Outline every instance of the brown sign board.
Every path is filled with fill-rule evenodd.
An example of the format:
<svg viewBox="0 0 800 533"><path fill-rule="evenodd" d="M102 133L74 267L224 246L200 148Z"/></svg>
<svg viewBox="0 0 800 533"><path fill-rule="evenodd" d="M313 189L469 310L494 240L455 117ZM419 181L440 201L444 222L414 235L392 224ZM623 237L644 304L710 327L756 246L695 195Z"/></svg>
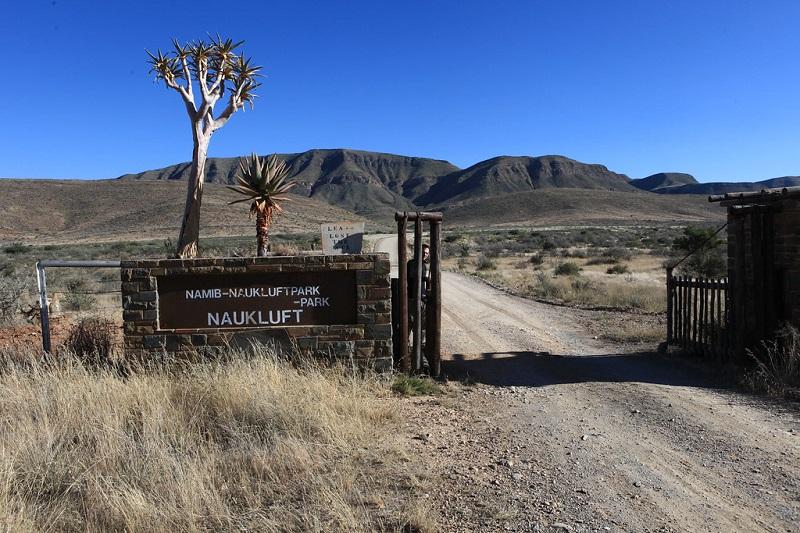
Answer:
<svg viewBox="0 0 800 533"><path fill-rule="evenodd" d="M159 329L201 329L282 327L304 325L342 325L355 324L357 320L356 303L356 279L354 271L327 271L323 272L298 272L207 274L187 274L157 277L159 320Z"/></svg>

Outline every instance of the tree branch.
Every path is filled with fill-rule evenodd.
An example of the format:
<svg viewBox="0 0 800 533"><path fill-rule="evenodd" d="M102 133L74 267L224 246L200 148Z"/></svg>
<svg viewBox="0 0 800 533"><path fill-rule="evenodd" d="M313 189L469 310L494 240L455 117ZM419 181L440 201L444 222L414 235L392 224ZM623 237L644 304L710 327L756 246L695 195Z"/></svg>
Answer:
<svg viewBox="0 0 800 533"><path fill-rule="evenodd" d="M174 79L170 80L165 78L164 80L167 86L177 91L181 96L185 104L188 113L191 119L194 120L197 112L194 101L193 97L186 89L186 88L176 83Z"/></svg>
<svg viewBox="0 0 800 533"><path fill-rule="evenodd" d="M213 122L212 128L212 132L222 128L225 124L236 111L240 105L238 101L238 92L231 95L227 106Z"/></svg>
<svg viewBox="0 0 800 533"><path fill-rule="evenodd" d="M198 68L198 72L199 84L204 102L207 102L209 99L209 89L207 85L208 65L207 59L200 59L197 66Z"/></svg>
<svg viewBox="0 0 800 533"><path fill-rule="evenodd" d="M194 101L192 83L192 79L191 74L186 56L181 56L181 61L183 72L186 79L186 90L192 102Z"/></svg>

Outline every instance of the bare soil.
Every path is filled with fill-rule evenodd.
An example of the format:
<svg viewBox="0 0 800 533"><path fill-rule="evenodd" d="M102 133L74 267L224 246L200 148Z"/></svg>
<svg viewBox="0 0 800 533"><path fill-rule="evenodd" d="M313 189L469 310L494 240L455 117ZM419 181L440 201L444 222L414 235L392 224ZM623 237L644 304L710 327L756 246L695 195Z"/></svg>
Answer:
<svg viewBox="0 0 800 533"><path fill-rule="evenodd" d="M596 316L592 312L548 305L508 295L477 280L444 272L443 345L448 354L444 368L450 380L444 395L406 401L408 449L429 461L434 490L424 496L438 512L442 531L796 531L800 520L800 419L796 406L775 403L736 392L709 371L684 359L656 355L653 349L610 344L592 330ZM636 320L638 316L620 313L616 320Z"/></svg>

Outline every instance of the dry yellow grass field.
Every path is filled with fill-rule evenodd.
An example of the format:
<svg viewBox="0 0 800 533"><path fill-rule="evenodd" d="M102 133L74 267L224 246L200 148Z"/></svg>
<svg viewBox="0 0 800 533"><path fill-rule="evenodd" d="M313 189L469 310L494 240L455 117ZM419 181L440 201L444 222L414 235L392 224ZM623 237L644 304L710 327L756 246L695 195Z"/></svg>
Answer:
<svg viewBox="0 0 800 533"><path fill-rule="evenodd" d="M291 365L263 350L248 357L238 354L225 361L211 362L181 369L140 370L123 379L110 372L87 369L70 357L45 366L17 353L3 355L0 380L0 526L7 531L194 531L198 530L281 531L423 531L431 527L428 511L414 497L425 490L425 478L396 442L398 415L387 380L339 368L324 368L313 364Z"/></svg>

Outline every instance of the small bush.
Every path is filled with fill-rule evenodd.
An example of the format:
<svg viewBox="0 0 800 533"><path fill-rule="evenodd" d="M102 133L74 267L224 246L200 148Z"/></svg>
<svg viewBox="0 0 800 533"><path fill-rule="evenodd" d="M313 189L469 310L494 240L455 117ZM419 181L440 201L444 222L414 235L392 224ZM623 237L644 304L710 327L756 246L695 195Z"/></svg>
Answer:
<svg viewBox="0 0 800 533"><path fill-rule="evenodd" d="M25 291L26 285L23 278L11 276L0 277L0 323L4 323L13 319L19 307L19 302L22 295Z"/></svg>
<svg viewBox="0 0 800 533"><path fill-rule="evenodd" d="M24 253L28 250L29 247L20 242L14 242L4 247L3 250L6 254L12 255Z"/></svg>
<svg viewBox="0 0 800 533"><path fill-rule="evenodd" d="M531 293L536 297L551 300L566 300L569 292L567 288L557 283L543 272L538 272L536 275L536 281L531 287Z"/></svg>
<svg viewBox="0 0 800 533"><path fill-rule="evenodd" d="M284 243L275 243L271 245L271 250L273 254L280 256L291 256L299 254L299 248L295 245Z"/></svg>
<svg viewBox="0 0 800 533"><path fill-rule="evenodd" d="M549 240L546 240L542 245L542 250L547 251L551 251L555 249L556 249L556 245L553 241Z"/></svg>
<svg viewBox="0 0 800 533"><path fill-rule="evenodd" d="M417 376L410 376L402 374L398 375L391 387L392 391L400 395L407 396L413 396L441 394L441 387L430 378Z"/></svg>
<svg viewBox="0 0 800 533"><path fill-rule="evenodd" d="M607 274L617 275L622 274L627 274L631 272L629 267L627 265L615 264L606 270Z"/></svg>
<svg viewBox="0 0 800 533"><path fill-rule="evenodd" d="M85 279L81 278L77 278L67 282L67 292L64 296L63 301L65 308L70 310L77 311L86 310L92 307L96 302L96 298L88 292L88 286Z"/></svg>
<svg viewBox="0 0 800 533"><path fill-rule="evenodd" d="M631 259L632 255L629 249L618 247L605 250L602 255L604 257L617 262L622 261L628 261Z"/></svg>
<svg viewBox="0 0 800 533"><path fill-rule="evenodd" d="M469 265L469 260L465 257L460 257L458 260L457 264L457 268L460 270L466 270Z"/></svg>
<svg viewBox="0 0 800 533"><path fill-rule="evenodd" d="M554 272L556 276L560 276L564 275L571 276L578 275L581 270L580 266L576 263L572 262L563 262L556 265Z"/></svg>
<svg viewBox="0 0 800 533"><path fill-rule="evenodd" d="M89 317L83 319L73 326L64 344L65 348L76 355L80 360L92 366L108 366L112 358L117 328L111 320L95 317Z"/></svg>
<svg viewBox="0 0 800 533"><path fill-rule="evenodd" d="M483 254L481 254L476 261L476 266L477 270L493 270L497 268L495 261L489 257Z"/></svg>
<svg viewBox="0 0 800 533"><path fill-rule="evenodd" d="M544 258L542 254L538 253L533 255L529 258L529 262L533 265L535 266L539 266L543 264L544 262Z"/></svg>
<svg viewBox="0 0 800 533"><path fill-rule="evenodd" d="M753 350L748 350L748 354L755 363L756 368L745 376L744 382L747 387L756 392L780 396L796 393L800 387L800 330L788 325L778 331L773 340L763 341L759 347Z"/></svg>

